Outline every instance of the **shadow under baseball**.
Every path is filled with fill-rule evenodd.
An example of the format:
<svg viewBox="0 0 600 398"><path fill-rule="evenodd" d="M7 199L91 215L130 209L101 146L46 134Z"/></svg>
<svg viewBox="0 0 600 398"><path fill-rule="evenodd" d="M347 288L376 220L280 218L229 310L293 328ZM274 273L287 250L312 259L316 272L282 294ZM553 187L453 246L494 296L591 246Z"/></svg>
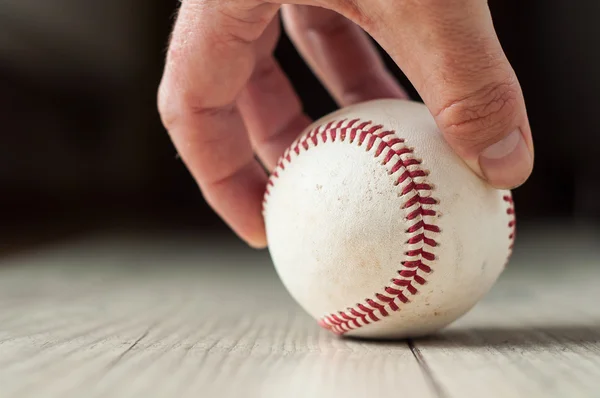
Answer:
<svg viewBox="0 0 600 398"><path fill-rule="evenodd" d="M344 337L348 342L353 341L381 346L396 346L409 344L424 348L476 348L480 347L497 348L507 347L520 348L536 348L564 346L569 345L600 344L600 323L584 325L557 325L500 327L480 327L444 330L432 335L416 338L389 340L372 340L355 337Z"/></svg>

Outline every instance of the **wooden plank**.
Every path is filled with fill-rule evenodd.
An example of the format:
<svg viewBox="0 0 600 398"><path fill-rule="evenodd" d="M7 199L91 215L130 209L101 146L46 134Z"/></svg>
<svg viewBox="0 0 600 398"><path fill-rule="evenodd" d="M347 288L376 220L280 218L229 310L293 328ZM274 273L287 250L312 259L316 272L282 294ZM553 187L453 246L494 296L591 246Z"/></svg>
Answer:
<svg viewBox="0 0 600 398"><path fill-rule="evenodd" d="M518 244L512 264L494 290L467 316L437 336L410 342L372 343L337 339L318 328L291 299L277 279L266 253L196 237L131 235L99 237L5 258L0 263L0 397L222 397L242 395L249 397L339 396L362 397L387 394L432 397L598 397L600 390L600 271L597 245L599 235L592 231L573 233L533 231Z"/></svg>
<svg viewBox="0 0 600 398"><path fill-rule="evenodd" d="M433 378L443 387L442 396L453 397L562 397L600 397L600 273L598 235L596 231L573 233L573 229L565 228L561 231L534 230L515 249L515 257L506 273L490 294L470 313L438 336L418 340L413 343L429 368Z"/></svg>
<svg viewBox="0 0 600 398"><path fill-rule="evenodd" d="M393 393L435 398L435 390L405 342L378 344L337 339L321 329L294 303L278 281L266 252L255 252L240 245L226 246L197 237L116 236L107 238L101 237L7 258L0 268L0 394L3 398L22 397L226 397L230 396L261 397L366 397Z"/></svg>

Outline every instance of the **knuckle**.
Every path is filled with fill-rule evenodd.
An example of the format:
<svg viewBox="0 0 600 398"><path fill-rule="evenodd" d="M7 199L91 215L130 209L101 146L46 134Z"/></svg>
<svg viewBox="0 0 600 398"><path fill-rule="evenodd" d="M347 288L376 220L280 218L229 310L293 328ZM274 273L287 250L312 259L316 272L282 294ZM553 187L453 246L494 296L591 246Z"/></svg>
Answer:
<svg viewBox="0 0 600 398"><path fill-rule="evenodd" d="M505 80L493 82L482 87L457 100L452 101L444 106L436 116L437 121L446 134L468 146L482 146L494 140L498 135L505 134L507 129L514 128L513 124L518 113L520 90L516 79L511 77Z"/></svg>
<svg viewBox="0 0 600 398"><path fill-rule="evenodd" d="M243 84L248 82L254 61L243 60L237 65L236 74L228 80L228 84L224 85L218 84L221 76L228 76L228 73L218 70L198 75L195 71L197 64L178 60L174 57L170 57L164 70L163 78L159 86L156 97L158 112L162 123L167 130L171 130L180 125L188 123L193 119L199 120L214 119L220 119L230 117L234 110L235 98ZM274 73L274 66L264 66L260 73L262 74L261 78L266 79L265 75Z"/></svg>
<svg viewBox="0 0 600 398"><path fill-rule="evenodd" d="M234 102L221 105L211 105L208 99L204 96L199 94L195 91L188 88L180 90L176 90L162 82L157 93L157 101L158 111L163 125L169 131L173 130L176 126L186 123L193 119L219 119L231 117L235 110Z"/></svg>
<svg viewBox="0 0 600 398"><path fill-rule="evenodd" d="M164 127L168 130L174 125L179 117L178 113L172 103L167 92L166 83L165 85L164 80L160 85L157 94L157 106L159 115L162 123Z"/></svg>
<svg viewBox="0 0 600 398"><path fill-rule="evenodd" d="M250 45L261 37L265 28L273 19L273 13L270 9L275 9L272 5L266 4L270 10L257 9L257 12L240 12L236 8L234 12L228 7L223 7L218 9L220 23L222 30L221 40L226 44L233 44Z"/></svg>

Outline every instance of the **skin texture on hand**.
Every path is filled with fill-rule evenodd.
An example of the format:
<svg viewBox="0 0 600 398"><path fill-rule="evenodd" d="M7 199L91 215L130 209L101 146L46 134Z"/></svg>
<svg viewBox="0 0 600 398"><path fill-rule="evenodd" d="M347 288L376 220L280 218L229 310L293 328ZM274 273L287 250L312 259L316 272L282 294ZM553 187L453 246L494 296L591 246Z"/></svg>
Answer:
<svg viewBox="0 0 600 398"><path fill-rule="evenodd" d="M406 98L406 94L386 69L368 35L378 42L410 80L434 117L447 142L475 173L497 188L513 188L522 184L531 174L533 165L533 143L522 91L517 78L502 49L494 30L486 0L300 0L292 2L249 0L183 0L173 31L158 95L158 108L163 122L176 148L209 204L240 237L253 247L266 247L266 241L261 206L267 175L255 156L270 170L284 150L311 121L303 112L300 100L272 54L280 34L280 17L289 36L306 62L341 106L378 98Z"/></svg>

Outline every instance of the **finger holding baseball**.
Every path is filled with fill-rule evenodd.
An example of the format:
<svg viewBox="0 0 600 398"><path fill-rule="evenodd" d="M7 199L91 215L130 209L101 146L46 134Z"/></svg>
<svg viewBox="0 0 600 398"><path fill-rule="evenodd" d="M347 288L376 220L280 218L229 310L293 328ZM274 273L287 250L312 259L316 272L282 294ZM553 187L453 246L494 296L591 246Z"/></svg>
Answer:
<svg viewBox="0 0 600 398"><path fill-rule="evenodd" d="M283 23L289 36L302 56L340 106L346 106L369 100L387 98L408 98L406 93L385 66L374 45L362 28L354 22L337 12L320 7L299 5L283 5L282 10ZM341 7L340 11L352 16L352 12Z"/></svg>
<svg viewBox="0 0 600 398"><path fill-rule="evenodd" d="M516 75L504 53L494 29L489 8L485 0L404 0L400 1L380 0L375 1L359 0L357 4L357 18L365 29L381 44L414 85L433 115L447 142L478 175L497 188L513 188L523 183L531 174L533 166L533 149L532 136L522 91Z"/></svg>
<svg viewBox="0 0 600 398"><path fill-rule="evenodd" d="M306 123L299 114L300 108L282 73L268 54L277 39L278 29L273 29L272 22L278 11L279 6L260 2L187 0L182 2L169 46L163 77L158 92L158 105L162 120L179 154L199 186L207 202L235 232L251 246L262 247L266 245L263 221L261 215L262 197L267 179L266 173L254 156L253 143L248 133L247 122L250 128L258 129L266 124L270 129L258 141L277 135L277 131L285 131L289 120L298 120L299 126ZM261 103L261 94L256 94L256 85L266 86L264 74L269 75L274 97L278 98L278 111L275 116L261 122L256 120L261 114L247 105L246 121L236 101L248 86L250 88L240 102L248 104L248 96Z"/></svg>

